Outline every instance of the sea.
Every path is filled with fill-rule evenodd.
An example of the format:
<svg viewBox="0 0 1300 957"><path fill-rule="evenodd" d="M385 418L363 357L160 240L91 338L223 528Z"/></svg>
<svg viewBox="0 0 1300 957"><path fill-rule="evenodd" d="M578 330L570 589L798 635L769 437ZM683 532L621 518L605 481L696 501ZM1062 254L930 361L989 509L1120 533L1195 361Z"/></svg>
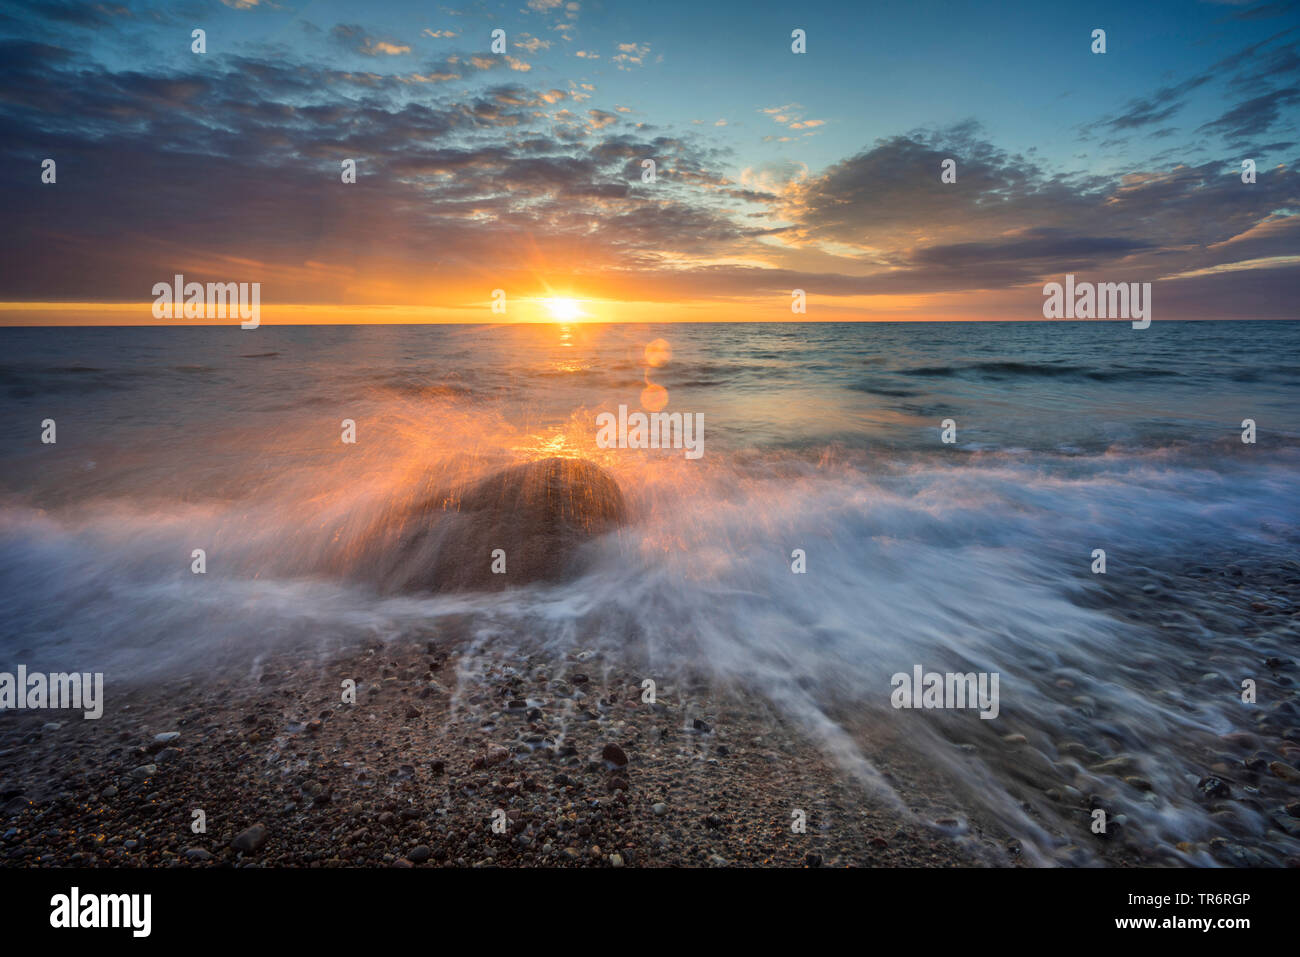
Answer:
<svg viewBox="0 0 1300 957"><path fill-rule="evenodd" d="M1088 833L1096 806L1183 864L1279 864L1300 850L1267 766L1297 762L1300 546L1300 322L1083 322L560 324L0 328L0 669L104 672L108 713L115 687L223 668L252 668L268 649L295 649L314 662L360 636L388 639L444 621L498 647L633 648L652 676L701 672L764 697L882 799L902 801L873 754L882 736L951 785L939 823L958 834L992 828L1015 836L1028 863L1104 863ZM577 578L487 594L400 594L350 571L369 531L440 486L550 455L588 458L617 480L632 516L624 531L591 544L595 558ZM595 417L623 406L702 415L704 451L600 447ZM894 708L892 677L924 672L998 674L999 713ZM1215 776L1225 779L1234 803L1216 802ZM1219 839L1237 858L1208 850Z"/></svg>

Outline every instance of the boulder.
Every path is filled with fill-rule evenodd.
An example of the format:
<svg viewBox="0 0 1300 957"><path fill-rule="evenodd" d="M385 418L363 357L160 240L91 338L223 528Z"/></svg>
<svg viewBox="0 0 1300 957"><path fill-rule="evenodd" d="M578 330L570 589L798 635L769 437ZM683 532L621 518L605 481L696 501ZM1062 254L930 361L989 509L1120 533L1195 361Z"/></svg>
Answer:
<svg viewBox="0 0 1300 957"><path fill-rule="evenodd" d="M505 469L462 487L446 490L417 505L406 518L394 565L386 577L391 588L444 591L493 590L521 584L560 581L582 570L580 546L627 523L627 509L619 486L607 471L587 461L565 458L549 458ZM496 549L504 550L506 574L494 574L492 553Z"/></svg>

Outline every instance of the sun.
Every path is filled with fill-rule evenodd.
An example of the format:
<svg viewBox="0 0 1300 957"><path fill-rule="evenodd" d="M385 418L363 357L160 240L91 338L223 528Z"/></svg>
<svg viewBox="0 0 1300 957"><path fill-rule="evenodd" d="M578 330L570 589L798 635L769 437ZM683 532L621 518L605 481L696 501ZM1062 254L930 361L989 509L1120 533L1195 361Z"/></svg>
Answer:
<svg viewBox="0 0 1300 957"><path fill-rule="evenodd" d="M570 322L576 320L584 314L578 301L571 298L550 297L542 300L553 319L560 322Z"/></svg>

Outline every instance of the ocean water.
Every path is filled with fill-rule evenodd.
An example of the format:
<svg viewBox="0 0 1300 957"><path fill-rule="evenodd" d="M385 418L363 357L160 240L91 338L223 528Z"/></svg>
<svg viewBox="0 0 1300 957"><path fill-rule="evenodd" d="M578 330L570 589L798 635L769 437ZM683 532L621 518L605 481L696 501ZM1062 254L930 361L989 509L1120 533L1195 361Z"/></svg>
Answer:
<svg viewBox="0 0 1300 957"><path fill-rule="evenodd" d="M1270 784L1234 779L1232 807L1215 806L1196 786L1229 751L1224 734L1257 734L1256 755L1295 762L1297 614L1300 544L1300 322L1162 322L1134 331L1128 323L535 325L527 326L0 329L0 667L105 672L110 713L114 686L225 667L249 668L268 647L298 649L311 661L359 635L386 637L451 621L488 646L633 647L654 676L701 671L762 693L885 800L897 797L871 746L884 737L948 782L943 825L962 835L997 827L1018 838L1030 862L1096 863L1105 857L1086 838L1091 795L1173 863L1278 863L1300 846L1279 824ZM627 531L593 544L595 561L579 580L488 595L393 595L358 573L372 531L441 484L550 454L588 457L614 474L633 514ZM639 405L650 384L667 390L667 412L703 413L705 454L596 447L596 414ZM999 673L1000 716L892 709L890 676L917 666L941 672ZM648 366L646 346L662 339L672 356ZM206 549L207 575L190 574L194 548ZM42 420L56 420L57 444L40 443ZM356 421L357 444L340 442L342 419ZM1258 682L1259 701L1241 702L1244 678ZM1095 548L1107 551L1106 575L1090 572ZM792 550L806 552L807 573L791 573ZM1257 443L1241 442L1243 419L1256 421ZM941 442L942 420L955 421L956 443ZM1230 841L1237 859L1214 853L1213 839Z"/></svg>

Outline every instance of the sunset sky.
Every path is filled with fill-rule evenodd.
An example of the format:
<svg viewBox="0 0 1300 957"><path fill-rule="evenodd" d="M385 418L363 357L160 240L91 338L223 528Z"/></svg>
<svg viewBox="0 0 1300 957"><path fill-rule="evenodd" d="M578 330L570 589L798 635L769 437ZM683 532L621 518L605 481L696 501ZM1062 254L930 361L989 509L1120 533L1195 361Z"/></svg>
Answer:
<svg viewBox="0 0 1300 957"><path fill-rule="evenodd" d="M959 3L922 1L777 4L520 0L453 7L405 2L49 2L0 6L1 323L151 322L151 287L161 281L261 282L263 322L514 321L553 318L542 299L576 299L582 320L611 321L1030 319L1041 317L1043 284L1072 273L1087 281L1154 283L1154 318L1296 318L1300 279L1300 9L1295 2ZM807 290L808 315L790 314L793 288ZM506 290L507 315L490 313L491 291ZM957 161L957 183L939 182L944 158ZM41 183L42 159L57 161L57 183ZM357 183L341 183L341 161L356 159ZM807 54L791 53L793 29L807 31ZM507 54L489 52L495 28L506 30ZM206 30L207 53L190 52L193 29ZM1107 53L1091 53L1093 29L1106 30ZM1242 184L1241 162L1255 160L1257 183ZM656 161L658 181L643 184L641 161Z"/></svg>

